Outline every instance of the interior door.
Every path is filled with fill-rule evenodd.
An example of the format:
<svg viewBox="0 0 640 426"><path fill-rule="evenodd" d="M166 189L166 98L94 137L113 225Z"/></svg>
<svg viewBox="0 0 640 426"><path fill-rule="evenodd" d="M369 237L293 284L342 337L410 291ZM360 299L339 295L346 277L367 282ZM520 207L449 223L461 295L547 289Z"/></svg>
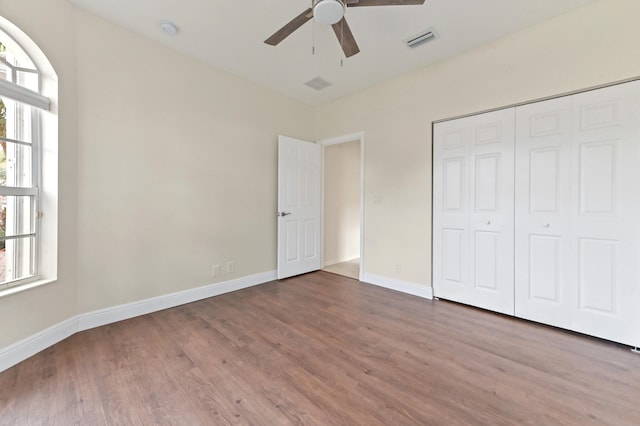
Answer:
<svg viewBox="0 0 640 426"><path fill-rule="evenodd" d="M321 268L321 160L322 153L321 146L314 143L279 135L278 164L278 262L277 276L280 279L313 271Z"/></svg>
<svg viewBox="0 0 640 426"><path fill-rule="evenodd" d="M513 235L514 109L511 108L436 124L434 131L434 165L433 276L434 292L437 297L448 299L495 311L514 315L513 285Z"/></svg>
<svg viewBox="0 0 640 426"><path fill-rule="evenodd" d="M640 247L640 189L640 131L640 82L636 81L572 96L573 128L572 160L576 166L573 171L572 228L572 250L574 254L571 265L576 275L573 287L572 326L573 330L635 346L640 345L640 317L637 303L640 298Z"/></svg>
<svg viewBox="0 0 640 426"><path fill-rule="evenodd" d="M522 106L516 109L516 161L515 216L516 220L515 247L515 313L518 317L566 328L571 327L571 285L572 279L571 256L571 229L570 225L572 164L571 159L571 97L564 97Z"/></svg>

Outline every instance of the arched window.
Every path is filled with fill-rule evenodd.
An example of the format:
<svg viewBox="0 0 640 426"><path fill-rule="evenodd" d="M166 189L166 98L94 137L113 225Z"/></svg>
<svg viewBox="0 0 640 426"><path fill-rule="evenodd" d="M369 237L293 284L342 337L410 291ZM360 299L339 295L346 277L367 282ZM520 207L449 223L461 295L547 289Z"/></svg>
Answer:
<svg viewBox="0 0 640 426"><path fill-rule="evenodd" d="M13 37L8 36L0 20L0 291L37 281L40 277L40 263L41 225L39 219L42 215L42 157L43 113L50 110L50 99L41 93L43 80L41 72L32 58Z"/></svg>

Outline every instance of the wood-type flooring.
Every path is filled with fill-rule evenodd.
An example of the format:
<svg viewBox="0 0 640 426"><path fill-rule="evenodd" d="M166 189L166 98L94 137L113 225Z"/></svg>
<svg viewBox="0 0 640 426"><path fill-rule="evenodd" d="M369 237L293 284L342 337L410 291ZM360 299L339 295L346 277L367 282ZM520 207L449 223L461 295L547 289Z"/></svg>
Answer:
<svg viewBox="0 0 640 426"><path fill-rule="evenodd" d="M620 345L444 301L432 301L365 284L323 271L273 282L79 333L0 374L0 425L454 425L640 425L640 356Z"/></svg>

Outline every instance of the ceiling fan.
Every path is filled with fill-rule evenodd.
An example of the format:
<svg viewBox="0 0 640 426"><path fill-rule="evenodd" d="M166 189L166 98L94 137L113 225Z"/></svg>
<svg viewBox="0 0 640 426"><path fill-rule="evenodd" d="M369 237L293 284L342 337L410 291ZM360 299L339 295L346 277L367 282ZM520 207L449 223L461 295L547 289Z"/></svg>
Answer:
<svg viewBox="0 0 640 426"><path fill-rule="evenodd" d="M333 29L346 57L350 57L356 54L360 51L344 15L347 7L384 6L419 5L424 4L425 0L312 0L312 6L293 19L264 41L265 43L273 46L277 45L308 21L313 18L316 22L321 24L332 25Z"/></svg>

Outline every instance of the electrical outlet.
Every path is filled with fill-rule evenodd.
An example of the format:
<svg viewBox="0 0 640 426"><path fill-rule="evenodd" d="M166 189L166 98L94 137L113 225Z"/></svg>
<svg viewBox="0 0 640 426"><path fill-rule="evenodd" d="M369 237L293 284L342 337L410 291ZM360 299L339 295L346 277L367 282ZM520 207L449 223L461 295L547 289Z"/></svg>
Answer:
<svg viewBox="0 0 640 426"><path fill-rule="evenodd" d="M212 276L219 276L221 271L220 268L221 268L219 264L216 264L212 266Z"/></svg>
<svg viewBox="0 0 640 426"><path fill-rule="evenodd" d="M227 273L232 273L236 270L235 269L234 261L228 261L226 264L226 269Z"/></svg>
<svg viewBox="0 0 640 426"><path fill-rule="evenodd" d="M400 273L402 270L401 264L396 264L396 272Z"/></svg>

